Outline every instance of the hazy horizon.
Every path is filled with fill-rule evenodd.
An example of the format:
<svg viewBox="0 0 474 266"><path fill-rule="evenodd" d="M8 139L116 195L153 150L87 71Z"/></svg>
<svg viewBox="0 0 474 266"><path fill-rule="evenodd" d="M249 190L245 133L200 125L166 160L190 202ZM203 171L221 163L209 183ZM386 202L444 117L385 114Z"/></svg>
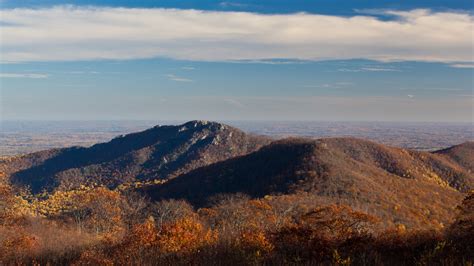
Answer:
<svg viewBox="0 0 474 266"><path fill-rule="evenodd" d="M400 124L412 125L419 124L457 124L474 126L474 121L427 121L389 120L309 120L280 120L262 119L256 120L244 119L240 120L216 119L206 119L192 118L190 119L179 119L175 120L157 119L95 119L97 120L89 119L4 119L0 120L0 125L3 123L26 123L30 122L61 123L77 122L84 123L98 123L117 122L121 123L134 122L155 123L159 123L162 125L174 125L194 121L205 121L223 123L241 122L258 123L303 123L307 122L312 123L373 123Z"/></svg>
<svg viewBox="0 0 474 266"><path fill-rule="evenodd" d="M353 137L375 141L384 144L421 150L436 150L474 140L472 133L474 128L473 123L406 122L364 122L346 121L342 122L332 121L217 121L237 128L245 132L260 135L265 135L275 138L298 137L314 138L335 137ZM0 121L0 156L7 155L23 154L47 149L74 146L88 146L98 143L107 142L116 137L122 135L146 130L157 125L180 125L189 121L137 120L131 120L99 121Z"/></svg>

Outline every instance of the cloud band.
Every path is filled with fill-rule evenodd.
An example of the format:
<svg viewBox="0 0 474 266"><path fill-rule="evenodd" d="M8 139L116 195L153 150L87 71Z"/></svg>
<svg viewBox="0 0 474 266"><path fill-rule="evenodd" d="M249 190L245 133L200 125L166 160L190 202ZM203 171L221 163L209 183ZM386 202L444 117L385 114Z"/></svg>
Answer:
<svg viewBox="0 0 474 266"><path fill-rule="evenodd" d="M271 15L241 12L219 12L192 10L60 6L51 8L33 9L0 9L1 46L1 62L55 61L110 59L129 59L163 57L178 59L210 61L249 60L284 58L307 60L347 59L360 58L376 60L408 60L438 62L473 62L473 15L466 13L444 12L432 12L428 10L414 10L405 12L385 11L389 15L394 16L392 20L383 20L370 16L343 17L302 13L279 15Z"/></svg>

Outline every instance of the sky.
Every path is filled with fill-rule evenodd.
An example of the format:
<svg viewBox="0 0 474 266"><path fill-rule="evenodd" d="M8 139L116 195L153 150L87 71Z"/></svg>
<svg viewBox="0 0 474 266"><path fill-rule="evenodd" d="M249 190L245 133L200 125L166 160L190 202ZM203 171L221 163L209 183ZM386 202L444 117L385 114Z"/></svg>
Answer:
<svg viewBox="0 0 474 266"><path fill-rule="evenodd" d="M290 1L236 1L120 0L116 1L0 0L0 119L5 120L286 120L472 122L474 115L474 10L472 1L413 0L409 1L344 1L340 0Z"/></svg>

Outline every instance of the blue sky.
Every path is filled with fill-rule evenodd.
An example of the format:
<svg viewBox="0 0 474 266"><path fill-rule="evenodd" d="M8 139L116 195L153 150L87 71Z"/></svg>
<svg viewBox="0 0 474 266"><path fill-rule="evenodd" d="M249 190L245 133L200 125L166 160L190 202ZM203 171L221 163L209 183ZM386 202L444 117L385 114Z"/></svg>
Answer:
<svg viewBox="0 0 474 266"><path fill-rule="evenodd" d="M408 10L420 8L426 8L436 10L458 10L472 12L473 6L472 1L466 0L415 0L411 1L407 0L398 1L388 0L357 1L343 0L275 0L269 1L247 0L230 1L208 0L111 0L72 0L68 1L60 0L2 0L2 8L6 8L31 7L38 8L57 5L100 6L134 7L151 8L172 8L189 9L208 10L245 11L263 13L286 13L305 12L322 14L345 15L350 15L355 13L357 9L381 9Z"/></svg>
<svg viewBox="0 0 474 266"><path fill-rule="evenodd" d="M0 76L1 118L8 120L24 119L45 120L105 120L109 119L172 120L206 119L213 120L348 120L473 122L473 60L472 47L473 1L201 1L36 1L32 0L16 1L2 0L0 20L1 40Z"/></svg>

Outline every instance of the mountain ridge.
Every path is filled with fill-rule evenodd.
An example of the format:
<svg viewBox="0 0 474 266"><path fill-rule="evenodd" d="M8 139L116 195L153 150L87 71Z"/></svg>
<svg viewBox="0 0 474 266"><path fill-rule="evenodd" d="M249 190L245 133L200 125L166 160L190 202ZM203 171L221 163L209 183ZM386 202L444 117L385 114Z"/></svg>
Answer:
<svg viewBox="0 0 474 266"><path fill-rule="evenodd" d="M252 153L196 169L178 177L162 185L152 185L141 190L155 200L172 199L184 199L199 207L205 206L212 198L221 194L244 193L256 198L272 195L301 194L309 194L317 200L328 202L347 204L359 208L372 208L377 214L394 223L398 220L408 224L413 224L413 220L424 220L425 223L442 224L449 222L453 209L465 193L474 187L474 177L470 172L448 160L444 156L433 153L412 151L383 145L369 141L352 138L329 138L316 140L300 138L292 138L276 141Z"/></svg>
<svg viewBox="0 0 474 266"><path fill-rule="evenodd" d="M68 189L82 184L99 183L113 187L125 182L129 182L139 180L166 179L174 177L195 168L252 151L270 142L271 138L249 135L240 130L220 123L195 120L176 126L158 126L139 132L117 137L108 142L94 145L88 148L80 147L74 147L34 153L15 160L10 165L20 165L19 171L12 170L8 171L14 184L27 185L35 192L45 189L53 189L58 187Z"/></svg>

